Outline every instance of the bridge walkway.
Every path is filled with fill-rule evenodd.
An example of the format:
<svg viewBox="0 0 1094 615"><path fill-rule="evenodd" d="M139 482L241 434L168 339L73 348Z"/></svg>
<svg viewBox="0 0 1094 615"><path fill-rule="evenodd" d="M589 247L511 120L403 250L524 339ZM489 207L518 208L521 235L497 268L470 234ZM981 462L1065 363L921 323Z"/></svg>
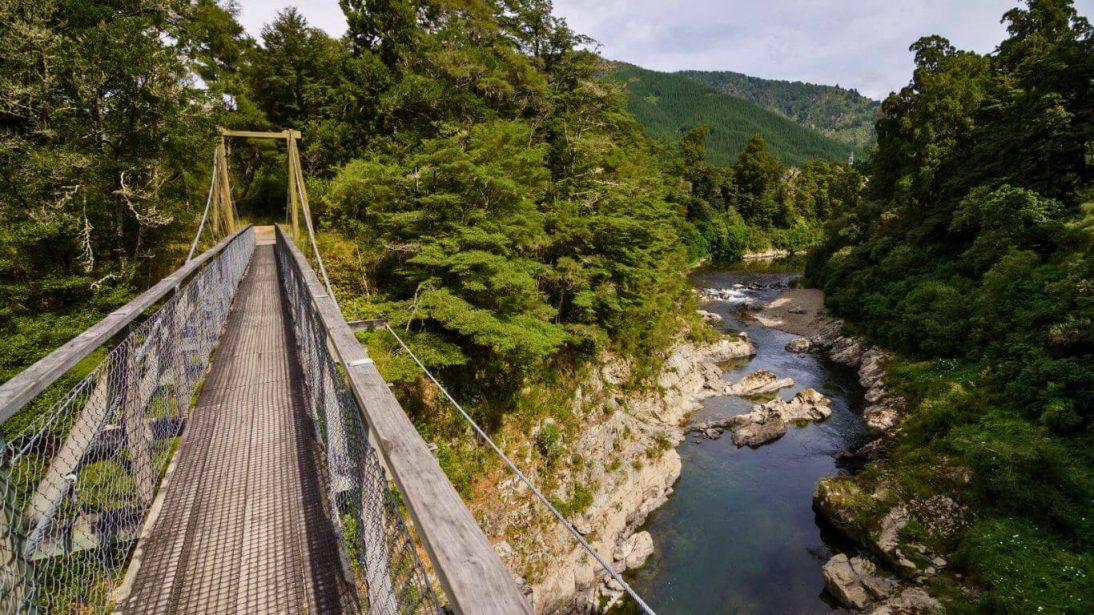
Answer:
<svg viewBox="0 0 1094 615"><path fill-rule="evenodd" d="M295 352L292 323L284 304L271 237L260 232L249 271L242 280L219 347L184 432L150 531L142 540L127 582L127 597L118 605L124 613L353 613L352 590L345 578L329 508L313 423L306 410L302 372Z"/></svg>

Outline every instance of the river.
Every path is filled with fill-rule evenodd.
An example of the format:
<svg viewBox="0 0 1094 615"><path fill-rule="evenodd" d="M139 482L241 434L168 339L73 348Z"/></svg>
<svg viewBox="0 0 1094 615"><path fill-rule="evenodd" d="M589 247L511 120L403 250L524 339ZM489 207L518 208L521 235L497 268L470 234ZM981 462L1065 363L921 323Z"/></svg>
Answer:
<svg viewBox="0 0 1094 615"><path fill-rule="evenodd" d="M791 427L785 437L756 449L734 447L728 433L719 440L699 440L692 434L679 447L683 471L668 502L649 516L644 527L654 537L655 553L642 568L628 574L629 581L659 615L702 615L761 613L796 614L829 613L836 604L825 594L821 567L842 543L836 532L825 527L812 510L811 497L818 478L841 471L831 453L861 445L869 439L860 414L863 393L852 371L818 356L790 354L783 348L794 336L739 317L737 309L742 302L767 302L774 298L780 290L743 290L731 302L711 302L703 307L724 317L720 330L747 331L757 350L756 357L730 366L723 378L732 382L760 368L794 380L794 386L779 393L787 399L810 386L832 399L832 416L824 422ZM782 264L750 265L745 268L708 268L694 272L690 278L695 287L729 288L736 284L786 285L799 275ZM747 412L755 401L733 396L709 398L692 420L704 420ZM619 612L633 611L634 605L623 605Z"/></svg>

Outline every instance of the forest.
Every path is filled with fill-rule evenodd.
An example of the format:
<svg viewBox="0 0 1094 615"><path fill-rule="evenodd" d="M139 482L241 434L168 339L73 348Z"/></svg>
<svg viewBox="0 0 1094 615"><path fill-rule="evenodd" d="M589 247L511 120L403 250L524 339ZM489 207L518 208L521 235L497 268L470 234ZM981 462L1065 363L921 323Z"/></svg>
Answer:
<svg viewBox="0 0 1094 615"><path fill-rule="evenodd" d="M1094 590L1094 443L1091 439L1094 378L1094 30L1068 0L1032 0L1005 14L1008 38L990 55L960 50L939 35L913 44L915 71L908 85L883 101L873 130L877 149L853 167L845 163L850 147L743 100L708 115L710 101L738 100L680 75L667 76L608 63L543 0L341 0L349 32L335 39L286 8L254 38L240 24L235 3L213 0L2 0L0 8L0 379L6 380L118 307L181 263L201 215L217 127L302 130L302 156L324 250L346 318L384 317L492 433L519 443L544 468L585 463L579 454L563 457L558 442L583 429L568 405L579 380L604 356L623 356L637 367L633 386L651 388L668 348L680 339L709 340L685 275L694 264L769 248L809 250L806 283L824 289L828 308L854 332L899 354L888 368L910 410L886 457L854 478L917 499L943 493L969 505L977 514L956 543L939 546L969 578L931 588L957 612L1024 613L1049 598L1056 613L1085 613ZM499 466L420 386L420 373L388 338L361 335L426 439L439 441L438 460L463 496ZM230 152L236 200L245 218L258 223L283 220L286 159L278 146L241 142ZM570 513L590 505L590 486L575 485L556 503ZM939 474L952 460L973 473L967 489ZM531 424L555 420L531 442Z"/></svg>
<svg viewBox="0 0 1094 615"><path fill-rule="evenodd" d="M706 124L710 127L708 156L713 164L731 165L753 134L762 133L774 153L786 163L799 166L813 159L821 158L836 161L846 161L852 150L851 146L824 135L780 111L774 111L745 97L721 92L710 85L682 74L657 72L622 62L613 62L606 76L619 81L627 88L628 109L654 138L675 141L697 126Z"/></svg>
<svg viewBox="0 0 1094 615"><path fill-rule="evenodd" d="M953 548L962 564L987 590L971 602L983 613L1085 612L1094 590L1094 521L1089 513L1094 484L1091 432L1094 395L1094 183L1094 29L1064 0L1035 0L1004 15L1009 36L990 56L959 50L940 36L923 37L912 47L917 65L909 85L885 99L877 126L878 148L866 168L870 181L856 206L838 206L825 226L825 242L809 256L808 279L825 290L828 307L848 319L849 326L903 356L890 367L913 409L889 457L858 477L863 485L887 481L907 498L945 493L971 504L978 517ZM954 461L973 470L971 489L946 479L944 467Z"/></svg>
<svg viewBox="0 0 1094 615"><path fill-rule="evenodd" d="M7 223L0 241L0 278L5 298L0 324L6 331L3 374L10 375L84 328L171 268L196 225L215 126L264 129L292 126L304 131L303 160L312 185L319 225L348 243L338 245L335 268L368 305L429 341L434 366L485 365L515 387L531 364L560 356L592 356L604 346L642 357L655 356L679 330L686 264L711 254L730 257L773 242L764 229L779 230L775 243L798 248L818 240L816 223L831 205L826 185L838 166L818 160L799 172L786 168L754 137L732 172L710 166L693 150L704 147L705 130L686 138L682 147L653 143L626 110L623 88L597 78L605 66L542 0L453 4L437 2L344 3L350 35L334 40L288 8L254 40L238 25L234 6L209 0L87 3L59 1L4 3L3 91L4 190L0 200ZM283 205L283 153L244 144L232 151L238 208L255 220L279 218Z"/></svg>

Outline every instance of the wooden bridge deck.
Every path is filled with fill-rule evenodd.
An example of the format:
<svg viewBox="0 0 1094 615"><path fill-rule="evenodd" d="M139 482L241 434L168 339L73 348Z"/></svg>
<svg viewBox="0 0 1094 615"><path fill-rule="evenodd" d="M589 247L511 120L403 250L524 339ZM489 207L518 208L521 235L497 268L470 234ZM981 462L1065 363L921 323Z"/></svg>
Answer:
<svg viewBox="0 0 1094 615"><path fill-rule="evenodd" d="M301 371L296 356L290 319L284 308L273 247L260 235L249 271L242 281L211 369L186 426L153 526L138 548L119 610L128 613L348 613L354 610L331 522L313 428L304 403Z"/></svg>

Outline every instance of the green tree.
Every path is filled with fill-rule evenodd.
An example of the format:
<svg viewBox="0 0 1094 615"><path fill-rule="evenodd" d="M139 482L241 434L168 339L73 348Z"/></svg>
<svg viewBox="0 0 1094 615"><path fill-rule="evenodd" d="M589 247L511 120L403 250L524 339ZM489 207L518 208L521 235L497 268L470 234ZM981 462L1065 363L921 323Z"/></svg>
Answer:
<svg viewBox="0 0 1094 615"><path fill-rule="evenodd" d="M775 197L776 184L783 172L783 168L777 157L766 151L766 143L762 135L758 134L751 138L732 169L738 197L737 208L746 221L763 226L770 226L776 222L780 209ZM785 222L785 214L780 221Z"/></svg>
<svg viewBox="0 0 1094 615"><path fill-rule="evenodd" d="M95 3L11 0L0 4L0 177L0 213L6 222L0 237L0 326L6 331L3 370L7 374L67 340L136 288L155 278L166 240L181 226L189 226L195 214L187 202L190 190L201 192L200 170L192 162L204 158L212 125L204 109L217 109L217 102L189 86L188 66L175 45L187 38L177 29L189 20L174 20L180 8L167 1Z"/></svg>
<svg viewBox="0 0 1094 615"><path fill-rule="evenodd" d="M906 375L901 386L916 398L886 468L895 468L895 489L919 489L912 477L945 459L973 469L978 522L961 540L960 558L985 588L978 606L982 612L1082 612L1089 583L1081 575L1056 575L1060 559L1089 570L1094 527L1086 512L1094 486L1089 440L1094 411L1093 303L1089 291L1094 274L1090 143L1094 120L1090 96L1094 32L1067 0L1030 0L1004 15L1009 35L991 56L959 51L941 37L925 37L913 46L917 67L909 85L887 99L877 125L878 149L867 165L870 180L863 199L836 208L821 247L810 257L807 276L824 287L828 306L874 340L935 366L950 365L952 375ZM940 482L931 482L928 491L948 489ZM944 394L923 393L938 386Z"/></svg>

